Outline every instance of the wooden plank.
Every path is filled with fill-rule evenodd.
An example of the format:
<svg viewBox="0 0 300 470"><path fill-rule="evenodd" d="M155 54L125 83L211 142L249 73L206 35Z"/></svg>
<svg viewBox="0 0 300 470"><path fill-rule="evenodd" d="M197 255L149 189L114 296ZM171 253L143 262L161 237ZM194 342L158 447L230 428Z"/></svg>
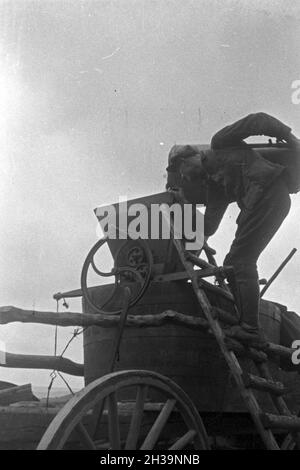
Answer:
<svg viewBox="0 0 300 470"><path fill-rule="evenodd" d="M20 407L15 404L7 406L0 406L0 420L4 416L30 415L41 415L39 416L47 415L51 416L51 419L56 415L61 408L60 406L51 407L51 408L44 407L40 407L38 402L32 402L34 403L25 404L23 403ZM0 430L3 431L3 430L0 426Z"/></svg>
<svg viewBox="0 0 300 470"><path fill-rule="evenodd" d="M142 445L140 450L152 450L154 447L158 439L163 428L166 424L171 413L174 408L176 403L176 399L169 399L165 404L156 420L151 428Z"/></svg>
<svg viewBox="0 0 300 470"><path fill-rule="evenodd" d="M25 406L19 407L7 406L5 407L0 407L0 449L35 449L40 439L53 419L60 409L58 408L45 408Z"/></svg>
<svg viewBox="0 0 300 470"><path fill-rule="evenodd" d="M38 398L33 395L31 384L26 384L24 385L12 387L6 389L0 390L0 406L3 406L22 401L39 401Z"/></svg>
<svg viewBox="0 0 300 470"><path fill-rule="evenodd" d="M139 386L137 392L136 401L135 406L132 417L128 434L125 446L125 450L135 450L137 445L139 435L143 416L145 400L147 393L148 387L144 386Z"/></svg>

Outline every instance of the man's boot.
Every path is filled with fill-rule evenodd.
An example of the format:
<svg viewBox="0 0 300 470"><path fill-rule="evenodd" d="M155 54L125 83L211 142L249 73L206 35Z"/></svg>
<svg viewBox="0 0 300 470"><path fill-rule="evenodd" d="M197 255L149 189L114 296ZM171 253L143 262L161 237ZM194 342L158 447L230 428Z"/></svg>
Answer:
<svg viewBox="0 0 300 470"><path fill-rule="evenodd" d="M232 327L226 330L226 334L247 343L265 343L266 340L259 326L259 297L260 293L258 279L254 278L244 279L236 279L235 276L230 279L228 279L230 287L234 296L240 316L240 324Z"/></svg>

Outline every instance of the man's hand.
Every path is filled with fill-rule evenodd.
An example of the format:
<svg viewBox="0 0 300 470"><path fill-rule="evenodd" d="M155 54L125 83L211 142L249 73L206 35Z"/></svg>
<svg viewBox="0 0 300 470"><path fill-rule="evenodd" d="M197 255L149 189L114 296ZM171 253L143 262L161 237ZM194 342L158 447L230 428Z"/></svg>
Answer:
<svg viewBox="0 0 300 470"><path fill-rule="evenodd" d="M175 190L174 189L170 190L169 188L168 192L172 194L174 198L175 201L179 203L183 204L188 202L185 197L181 188Z"/></svg>
<svg viewBox="0 0 300 470"><path fill-rule="evenodd" d="M290 132L286 139L287 144L291 147L294 148L300 148L300 139L299 139L294 135Z"/></svg>
<svg viewBox="0 0 300 470"><path fill-rule="evenodd" d="M203 247L202 249L206 252L212 255L216 255L216 250L215 250L208 245L207 241L209 237L207 236L204 237L204 242Z"/></svg>

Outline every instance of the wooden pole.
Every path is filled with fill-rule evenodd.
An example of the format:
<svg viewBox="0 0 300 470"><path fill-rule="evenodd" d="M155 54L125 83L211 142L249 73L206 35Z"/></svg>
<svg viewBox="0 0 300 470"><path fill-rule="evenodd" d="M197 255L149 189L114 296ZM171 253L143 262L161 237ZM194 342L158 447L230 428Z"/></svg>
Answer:
<svg viewBox="0 0 300 470"><path fill-rule="evenodd" d="M93 326L97 326L105 328L114 327L120 324L120 315L85 314L77 313L60 313L24 310L11 306L9 307L0 307L0 324L5 324L13 322L34 323L63 326L63 327L72 326L80 326L84 327ZM171 322L191 328L195 328L205 330L209 330L209 324L203 317L184 314L171 310L167 310L159 314L149 315L127 315L126 327L158 327L168 322ZM266 348L261 348L257 347L256 349L262 349L270 356L278 356L291 357L294 350L277 344L269 343ZM236 317L218 308L214 308L213 311L220 320L228 324L233 324L237 323ZM55 367L46 367L55 369L60 370ZM49 358L51 356L40 356ZM57 360L60 358L53 358Z"/></svg>
<svg viewBox="0 0 300 470"><path fill-rule="evenodd" d="M287 264L297 251L296 247L295 249L294 247L289 254L281 264L275 272L267 282L262 290L260 294L261 299L262 297L273 282L278 276Z"/></svg>
<svg viewBox="0 0 300 470"><path fill-rule="evenodd" d="M84 368L83 364L76 363L66 358L58 356L50 356L28 355L15 354L7 352L0 351L0 357L5 359L0 362L0 366L9 368L36 369L43 369L56 370L70 375L79 376L84 376Z"/></svg>
<svg viewBox="0 0 300 470"><path fill-rule="evenodd" d="M73 326L79 326L86 327L90 326L111 327L117 326L120 321L119 315L86 314L71 312L56 313L54 312L25 310L11 306L9 307L0 307L0 324L7 324L12 322L35 323L51 325L56 325L64 327ZM199 326L197 327L208 328L207 321L203 318L186 315L172 310L168 310L160 314L150 315L127 315L126 326L135 327L148 327L159 326L168 321L172 321L192 327Z"/></svg>

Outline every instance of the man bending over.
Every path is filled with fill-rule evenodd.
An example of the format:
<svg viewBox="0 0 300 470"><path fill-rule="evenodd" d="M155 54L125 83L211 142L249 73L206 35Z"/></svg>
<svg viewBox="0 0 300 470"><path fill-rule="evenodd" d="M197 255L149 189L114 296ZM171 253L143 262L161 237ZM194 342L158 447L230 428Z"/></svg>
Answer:
<svg viewBox="0 0 300 470"><path fill-rule="evenodd" d="M235 279L228 279L229 284L235 298L240 315L240 324L234 328L233 335L247 341L259 341L259 300L260 296L257 267L257 261L260 255L277 231L290 210L290 193L299 191L299 159L295 158L294 166L287 168L284 161L279 164L266 159L244 141L248 136L263 135L276 138L277 142L281 142L294 149L296 154L299 149L299 141L291 132L291 128L264 112L249 115L217 132L211 140L211 150L202 150L195 146L174 146L169 153L168 180L167 189L179 189L187 202L204 203L206 207L204 220L205 242L216 232L227 207L232 202L237 202L240 212L237 221L237 230L229 252L225 258L224 265L234 267Z"/></svg>

